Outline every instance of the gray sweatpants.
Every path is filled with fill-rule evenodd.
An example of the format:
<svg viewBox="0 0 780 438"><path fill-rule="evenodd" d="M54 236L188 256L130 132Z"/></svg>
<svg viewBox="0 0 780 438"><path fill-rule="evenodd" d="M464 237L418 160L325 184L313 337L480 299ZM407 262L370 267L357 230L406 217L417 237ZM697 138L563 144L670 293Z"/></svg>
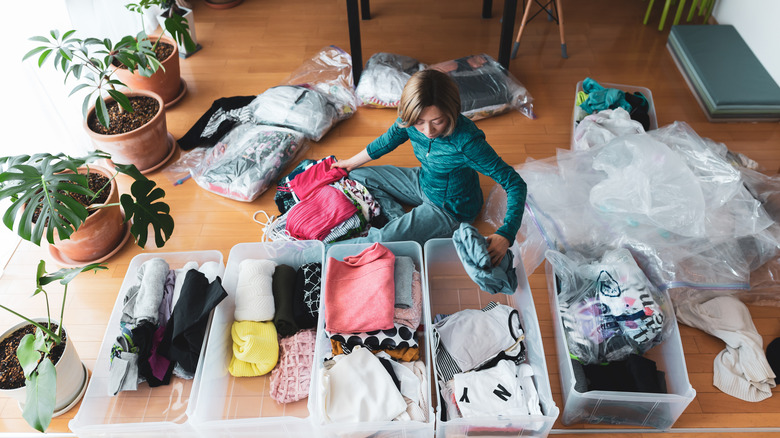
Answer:
<svg viewBox="0 0 780 438"><path fill-rule="evenodd" d="M380 204L383 213L389 221L383 228L371 227L367 236L337 242L333 244L403 241L415 241L422 245L431 238L451 237L454 230L461 224L443 209L431 203L422 191L419 182L420 168L405 168L388 165L363 167L350 171L349 177L365 186ZM412 210L408 212L404 210L403 205L413 206Z"/></svg>

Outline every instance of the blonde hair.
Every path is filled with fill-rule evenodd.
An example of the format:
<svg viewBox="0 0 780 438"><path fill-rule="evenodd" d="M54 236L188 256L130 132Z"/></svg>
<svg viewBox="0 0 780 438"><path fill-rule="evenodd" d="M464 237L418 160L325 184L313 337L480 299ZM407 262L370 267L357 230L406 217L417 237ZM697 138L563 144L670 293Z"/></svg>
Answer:
<svg viewBox="0 0 780 438"><path fill-rule="evenodd" d="M404 127L412 126L418 119L423 109L429 106L436 106L443 114L448 122L447 130L441 135L446 136L451 135L455 128L461 107L460 97L458 87L454 80L447 74L437 70L430 69L417 72L412 75L403 89L398 110L398 114L401 121L400 125Z"/></svg>

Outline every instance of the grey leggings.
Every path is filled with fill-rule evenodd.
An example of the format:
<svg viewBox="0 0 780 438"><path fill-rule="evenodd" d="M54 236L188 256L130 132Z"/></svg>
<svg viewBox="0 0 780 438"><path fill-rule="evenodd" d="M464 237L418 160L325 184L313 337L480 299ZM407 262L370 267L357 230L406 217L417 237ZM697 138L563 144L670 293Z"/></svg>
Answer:
<svg viewBox="0 0 780 438"><path fill-rule="evenodd" d="M335 243L361 243L403 241L415 241L422 245L431 238L451 237L454 230L461 224L442 208L432 204L420 188L419 179L420 168L405 168L388 165L357 168L349 173L349 178L363 184L380 204L383 213L389 221L383 228L372 227L367 236L345 240ZM403 204L413 207L411 211L405 212Z"/></svg>

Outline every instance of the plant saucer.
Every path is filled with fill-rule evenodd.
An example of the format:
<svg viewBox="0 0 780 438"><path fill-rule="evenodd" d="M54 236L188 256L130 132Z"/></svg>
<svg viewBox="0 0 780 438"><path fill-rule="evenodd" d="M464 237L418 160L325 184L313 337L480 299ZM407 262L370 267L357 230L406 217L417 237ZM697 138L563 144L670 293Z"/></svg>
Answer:
<svg viewBox="0 0 780 438"><path fill-rule="evenodd" d="M163 105L167 109L173 106L179 102L187 92L187 84L184 78L180 78L180 85L179 92L176 97Z"/></svg>
<svg viewBox="0 0 780 438"><path fill-rule="evenodd" d="M129 239L131 235L130 230L130 223L122 223L125 228L124 236L118 245L110 252L104 256L99 258L99 259L87 261L79 261L73 260L61 253L55 246L50 244L48 248L51 256L59 266L66 268L72 268L84 266L93 263L101 263L113 256L121 250Z"/></svg>

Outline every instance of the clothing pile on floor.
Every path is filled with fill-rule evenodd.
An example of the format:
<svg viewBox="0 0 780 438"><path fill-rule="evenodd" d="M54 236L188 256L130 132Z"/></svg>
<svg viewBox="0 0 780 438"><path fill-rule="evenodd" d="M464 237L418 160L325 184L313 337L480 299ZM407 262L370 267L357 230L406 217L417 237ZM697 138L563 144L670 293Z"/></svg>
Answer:
<svg viewBox="0 0 780 438"><path fill-rule="evenodd" d="M443 403L442 420L448 421L458 418L504 415L542 415L538 393L533 378L534 372L527 360L524 331L518 311L509 306L493 302L481 309L465 309L450 315L437 315L434 320L433 339L436 361L437 381Z"/></svg>
<svg viewBox="0 0 780 438"><path fill-rule="evenodd" d="M215 100L211 107L177 143L184 150L194 149L173 165L171 171L182 170L189 173L200 186L209 191L239 201L251 202L268 189L279 177L282 170L296 159L308 146L305 140L319 141L336 123L352 116L357 108L357 100L352 77L350 56L334 45L323 49L295 71L281 84L255 96L236 96Z"/></svg>
<svg viewBox="0 0 780 438"><path fill-rule="evenodd" d="M319 368L321 387L316 389L321 401L322 417L327 422L406 421L428 421L428 402L426 398L427 372L417 333L422 318L423 298L421 275L412 258L394 255L384 244L376 243L357 254L340 260L333 258L328 259L323 301L326 334L332 345L332 356Z"/></svg>
<svg viewBox="0 0 780 438"><path fill-rule="evenodd" d="M126 290L123 302L124 306L120 322L120 333L111 349L108 393L115 396L119 391L136 390L139 384L145 381L152 387L169 384L173 375L192 380L197 367L211 312L227 295L218 276L222 268L215 262L206 262L200 267L194 262L189 262L179 269L170 269L168 264L163 258L154 258L142 263L137 272L137 283Z"/></svg>
<svg viewBox="0 0 780 438"><path fill-rule="evenodd" d="M616 88L606 88L594 80L588 77L582 82L582 90L576 94L575 123L579 122L589 115L608 109L622 108L630 114L630 119L639 122L646 132L654 128L651 124L650 113L650 103L647 96L638 90L632 93Z"/></svg>
<svg viewBox="0 0 780 438"><path fill-rule="evenodd" d="M228 367L230 374L237 377L255 377L271 373L270 384L270 397L280 403L288 403L308 397L311 374L311 365L314 359L315 331L319 310L322 268L320 263L305 263L298 269L266 259L245 259L239 265L235 302L234 321L231 328L233 344L233 355Z"/></svg>
<svg viewBox="0 0 780 438"><path fill-rule="evenodd" d="M273 234L276 240L282 238L289 240L317 240L328 243L366 235L371 223L376 223L381 211L380 205L363 185L349 178L345 169L331 167L336 161L335 156L329 156L317 161L304 160L288 175L281 179L278 183L275 199L276 204L282 214L279 224L284 223L284 234L266 231L266 235Z"/></svg>

